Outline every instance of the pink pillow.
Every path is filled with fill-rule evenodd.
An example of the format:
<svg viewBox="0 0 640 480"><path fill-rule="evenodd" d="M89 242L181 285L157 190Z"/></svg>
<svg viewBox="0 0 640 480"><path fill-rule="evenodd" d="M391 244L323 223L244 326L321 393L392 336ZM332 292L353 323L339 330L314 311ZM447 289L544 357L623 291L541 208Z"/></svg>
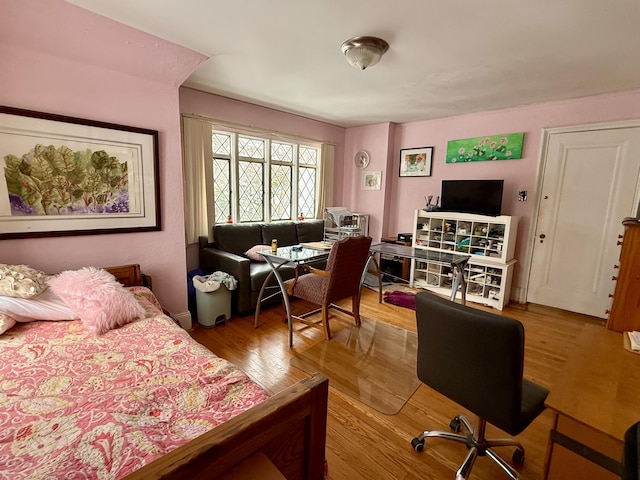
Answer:
<svg viewBox="0 0 640 480"><path fill-rule="evenodd" d="M144 308L136 301L134 295L117 282L114 276L104 270L93 267L85 267L75 271L64 271L48 281L49 286L81 319L84 325L90 330L98 334L102 334L112 329L126 324L145 316Z"/></svg>
<svg viewBox="0 0 640 480"><path fill-rule="evenodd" d="M258 254L259 251L267 249L269 249L272 247L269 245L255 245L245 252L245 255L250 259L256 261L260 261L264 262L265 260L262 256Z"/></svg>

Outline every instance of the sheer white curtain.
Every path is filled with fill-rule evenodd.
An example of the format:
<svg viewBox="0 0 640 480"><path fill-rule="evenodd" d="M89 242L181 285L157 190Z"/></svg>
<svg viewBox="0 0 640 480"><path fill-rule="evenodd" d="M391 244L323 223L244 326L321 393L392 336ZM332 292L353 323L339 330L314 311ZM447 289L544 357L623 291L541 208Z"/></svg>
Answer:
<svg viewBox="0 0 640 480"><path fill-rule="evenodd" d="M212 229L215 222L213 207L207 200L212 189L213 174L212 157L212 128L210 123L204 120L183 116L182 120L183 124L184 163L185 181L185 203L186 207L185 218L186 244L198 243L198 236L208 236L212 242Z"/></svg>
<svg viewBox="0 0 640 480"><path fill-rule="evenodd" d="M318 208L316 214L316 218L320 219L324 219L324 211L326 207L333 206L333 193L334 159L334 145L323 143L321 147L320 178Z"/></svg>

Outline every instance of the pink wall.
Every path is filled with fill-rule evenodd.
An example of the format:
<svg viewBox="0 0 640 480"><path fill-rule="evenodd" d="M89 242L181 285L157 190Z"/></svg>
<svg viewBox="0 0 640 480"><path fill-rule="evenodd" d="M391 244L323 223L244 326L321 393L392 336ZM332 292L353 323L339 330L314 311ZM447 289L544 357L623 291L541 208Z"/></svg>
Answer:
<svg viewBox="0 0 640 480"><path fill-rule="evenodd" d="M391 158L388 151L393 142L396 125L386 123L368 126L349 128L346 133L345 140L344 181L342 199L340 205L355 213L366 213L370 214L369 225L369 234L377 241L385 229L388 216L384 214L390 201L390 196L393 185ZM362 190L362 173L370 171L382 171L381 190ZM354 160L356 153L362 150L368 151L370 158L370 163L364 170L355 166Z"/></svg>
<svg viewBox="0 0 640 480"><path fill-rule="evenodd" d="M183 87L180 91L180 113L197 115L212 119L284 133L335 144L335 191L341 195L343 188L343 177L344 139L345 129L317 121L267 108L254 105ZM189 269L197 268L197 245L189 246L187 264Z"/></svg>
<svg viewBox="0 0 640 480"><path fill-rule="evenodd" d="M15 107L151 129L159 131L160 180L162 231L157 232L7 240L0 241L0 263L24 263L51 273L88 265L102 266L133 263L140 263L144 271L152 275L155 293L166 308L175 313L187 312L186 273L179 106L177 86L205 59L202 55L122 25L59 0L40 1L36 0L0 0L2 41L0 45L0 104Z"/></svg>
<svg viewBox="0 0 640 480"><path fill-rule="evenodd" d="M387 192L370 192L357 189L349 192L357 205L371 205L370 209L362 212L385 217L380 223L386 227L371 234L392 235L413 230L413 216L415 210L424 206L424 195L440 195L441 179L468 179L472 178L505 179L503 214L520 216L516 253L519 262L516 266L513 287L522 287L522 262L525 258L530 225L536 198L536 183L539 166L541 137L543 128L617 121L640 118L640 90L625 93L597 96L562 102L554 102L427 121L396 125L394 138L386 145L381 140L379 124L347 130L345 152L354 152L362 148L369 150L377 165L385 165L384 156L388 154L386 162L389 167L386 173L390 182L388 197L384 204L386 211L380 207L380 201ZM518 160L456 164L445 164L447 141L456 139L525 131L525 142L522 159ZM398 178L400 149L434 145L432 177ZM528 202L517 202L517 190L528 190Z"/></svg>

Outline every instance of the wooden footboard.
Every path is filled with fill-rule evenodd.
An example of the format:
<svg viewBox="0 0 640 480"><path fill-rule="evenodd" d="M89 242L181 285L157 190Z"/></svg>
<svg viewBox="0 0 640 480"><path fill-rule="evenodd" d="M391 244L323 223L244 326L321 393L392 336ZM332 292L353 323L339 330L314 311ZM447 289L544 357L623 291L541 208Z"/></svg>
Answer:
<svg viewBox="0 0 640 480"><path fill-rule="evenodd" d="M324 470L328 390L328 379L320 374L314 374L266 400L126 477L126 480L147 479L215 479L259 454L265 455L287 480L322 480Z"/></svg>

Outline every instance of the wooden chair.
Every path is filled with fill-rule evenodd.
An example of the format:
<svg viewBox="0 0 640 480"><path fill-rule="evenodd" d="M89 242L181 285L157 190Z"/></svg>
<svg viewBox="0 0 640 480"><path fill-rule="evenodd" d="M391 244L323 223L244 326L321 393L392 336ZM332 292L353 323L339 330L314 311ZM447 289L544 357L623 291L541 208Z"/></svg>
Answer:
<svg viewBox="0 0 640 480"><path fill-rule="evenodd" d="M320 306L321 307L300 315L292 315L292 318L312 326L320 326L317 322L308 321L307 317L322 311L321 323L324 328L326 338L331 340L331 332L329 324L328 313L329 308L334 308L353 317L356 325L360 325L360 317L359 313L361 282L363 272L370 256L369 249L372 241L371 237L357 236L342 239L334 243L330 252L325 271L305 265L296 266L295 278L284 282L288 296L302 299ZM352 307L351 312L333 303L350 297L352 301Z"/></svg>

